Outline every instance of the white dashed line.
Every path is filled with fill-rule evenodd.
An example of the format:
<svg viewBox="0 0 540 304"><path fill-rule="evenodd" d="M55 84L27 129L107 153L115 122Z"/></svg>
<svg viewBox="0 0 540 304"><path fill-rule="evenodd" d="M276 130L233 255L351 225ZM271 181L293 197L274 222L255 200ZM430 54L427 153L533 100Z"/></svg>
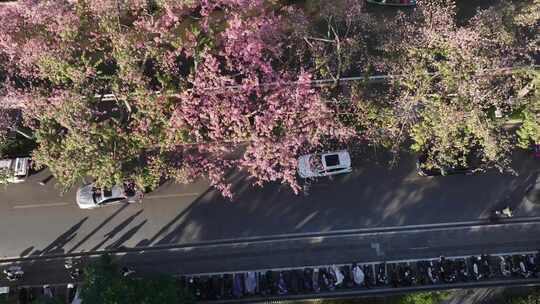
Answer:
<svg viewBox="0 0 540 304"><path fill-rule="evenodd" d="M69 205L72 203L62 202L58 202L60 203L55 203L37 204L18 205L16 205L11 208L16 209L25 209L32 208L51 207L56 207Z"/></svg>
<svg viewBox="0 0 540 304"><path fill-rule="evenodd" d="M176 194L171 194L153 195L145 196L144 199L160 199L165 198L180 197L184 197L197 196L200 194L198 193L180 193Z"/></svg>

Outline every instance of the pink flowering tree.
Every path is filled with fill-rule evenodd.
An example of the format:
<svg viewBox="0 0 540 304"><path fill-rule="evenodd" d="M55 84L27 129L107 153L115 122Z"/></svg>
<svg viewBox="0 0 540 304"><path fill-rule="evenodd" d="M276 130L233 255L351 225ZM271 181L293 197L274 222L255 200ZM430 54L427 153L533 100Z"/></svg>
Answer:
<svg viewBox="0 0 540 304"><path fill-rule="evenodd" d="M194 75L190 79L192 87L179 96L171 121L171 138L175 138L179 130L189 130L188 135L194 142L207 142L211 144L201 146L205 153L223 156L215 158L220 162L210 167L217 170L234 165L247 170L257 184L269 181L280 181L288 183L296 192L299 188L296 179L296 157L301 153L309 152L322 146L330 139L346 140L348 133L347 129L340 125L322 98L309 84L311 76L306 70L296 74L280 67L284 45L287 41L280 17L265 12L262 1L251 1L251 8L260 14L241 14L240 4L229 4L225 9L225 19L220 21L227 23L227 27L219 36L217 49L206 48L201 51ZM228 154L241 145L243 149L243 158L226 161ZM213 174L214 183L221 185L222 174ZM205 157L204 162L212 160ZM228 188L222 187L226 194ZM235 89L223 89L228 86Z"/></svg>
<svg viewBox="0 0 540 304"><path fill-rule="evenodd" d="M68 187L87 177L95 178L99 186L110 186L127 179L134 180L140 187L152 189L165 177L185 182L204 175L228 197L232 194L224 176L232 167L246 170L256 184L272 181L283 181L298 190L295 174L297 154L315 150L329 141L345 141L349 131L338 123L318 92L307 83L312 77L308 70L286 64L283 50L289 39L282 17L275 15L269 2L228 0L183 2L175 1L150 2L134 0L121 2L109 0L67 2L50 0L46 1L23 1L0 12L0 22L8 26L0 28L0 55L8 59L1 64L6 73L1 89L24 109L26 123L34 129L38 147L32 155L37 164L47 166L63 186Z"/></svg>

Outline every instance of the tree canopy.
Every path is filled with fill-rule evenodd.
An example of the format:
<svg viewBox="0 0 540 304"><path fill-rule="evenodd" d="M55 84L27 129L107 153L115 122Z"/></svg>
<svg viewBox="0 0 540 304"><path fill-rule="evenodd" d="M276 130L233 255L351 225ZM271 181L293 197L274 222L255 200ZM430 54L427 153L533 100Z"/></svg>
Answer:
<svg viewBox="0 0 540 304"><path fill-rule="evenodd" d="M289 184L295 192L300 189L296 178L297 158L300 154L363 142L389 147L396 153L405 148L426 154L433 166L454 165L465 162L471 153L478 154L487 165L501 167L508 166L508 155L517 142L500 117L519 116L522 123L517 134L521 146L539 142L538 72L530 68L510 72L510 67L530 65L538 51L538 0L516 4L505 2L480 12L463 24L457 21L454 1L420 1L415 9L386 16L373 14L363 0L314 1L302 6L275 0L161 1L63 0L30 1L23 0L0 10L0 81L0 138L4 138L12 123L5 114L12 108L23 109L25 125L33 130L37 145L32 155L36 164L48 167L66 189L87 177L95 178L98 186L111 186L128 179L147 190L155 189L164 178L186 183L204 175L229 198L232 193L225 177L229 169L246 171L255 185L275 181ZM343 77L375 74L403 75L387 84L371 85L361 82L346 85L338 80ZM322 78L333 79L329 86L316 86L310 81Z"/></svg>
<svg viewBox="0 0 540 304"><path fill-rule="evenodd" d="M194 302L192 295L182 289L176 281L171 277L166 276L145 278L134 278L131 276L123 276L117 264L107 255L103 255L97 261L85 268L84 275L84 280L82 286L81 299L83 303L94 304L107 304L138 303L145 304L174 303L189 304Z"/></svg>

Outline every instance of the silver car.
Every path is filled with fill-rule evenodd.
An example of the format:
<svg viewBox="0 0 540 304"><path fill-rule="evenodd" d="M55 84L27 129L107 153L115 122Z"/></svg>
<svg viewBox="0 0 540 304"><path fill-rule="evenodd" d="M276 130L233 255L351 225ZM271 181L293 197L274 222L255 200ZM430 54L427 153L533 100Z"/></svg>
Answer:
<svg viewBox="0 0 540 304"><path fill-rule="evenodd" d="M96 188L94 184L92 183L79 188L77 192L76 199L78 206L82 209L91 209L103 206L125 203L137 203L142 201L143 192L142 192L131 187L127 187L126 185L118 185L114 186L110 189L104 189Z"/></svg>

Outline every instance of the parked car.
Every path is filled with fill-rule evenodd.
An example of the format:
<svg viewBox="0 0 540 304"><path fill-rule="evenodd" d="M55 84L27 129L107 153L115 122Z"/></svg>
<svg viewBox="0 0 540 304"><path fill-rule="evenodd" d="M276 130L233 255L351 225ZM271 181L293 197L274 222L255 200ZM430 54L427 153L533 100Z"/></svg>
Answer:
<svg viewBox="0 0 540 304"><path fill-rule="evenodd" d="M143 193L133 186L126 184L118 185L114 186L110 189L104 189L98 188L92 183L81 187L77 190L76 199L78 206L82 209L91 209L99 207L117 204L122 204L137 203L142 201Z"/></svg>
<svg viewBox="0 0 540 304"><path fill-rule="evenodd" d="M468 162L471 164L467 166L442 166L438 167L429 165L427 162L427 154L421 154L418 158L416 163L417 171L420 176L437 176L441 175L443 176L459 174L471 175L477 173L482 173L486 170L477 162Z"/></svg>
<svg viewBox="0 0 540 304"><path fill-rule="evenodd" d="M342 151L303 155L298 158L298 172L301 178L309 178L333 175L352 172L350 154L345 150Z"/></svg>
<svg viewBox="0 0 540 304"><path fill-rule="evenodd" d="M8 159L4 159L0 160L0 175L5 175L5 178L0 177L0 183L4 182L11 183L16 183L23 182L29 174L30 164L30 157L17 157L19 158Z"/></svg>
<svg viewBox="0 0 540 304"><path fill-rule="evenodd" d="M412 6L416 5L416 0L365 0L369 3L381 5L390 6L402 6L400 7Z"/></svg>

